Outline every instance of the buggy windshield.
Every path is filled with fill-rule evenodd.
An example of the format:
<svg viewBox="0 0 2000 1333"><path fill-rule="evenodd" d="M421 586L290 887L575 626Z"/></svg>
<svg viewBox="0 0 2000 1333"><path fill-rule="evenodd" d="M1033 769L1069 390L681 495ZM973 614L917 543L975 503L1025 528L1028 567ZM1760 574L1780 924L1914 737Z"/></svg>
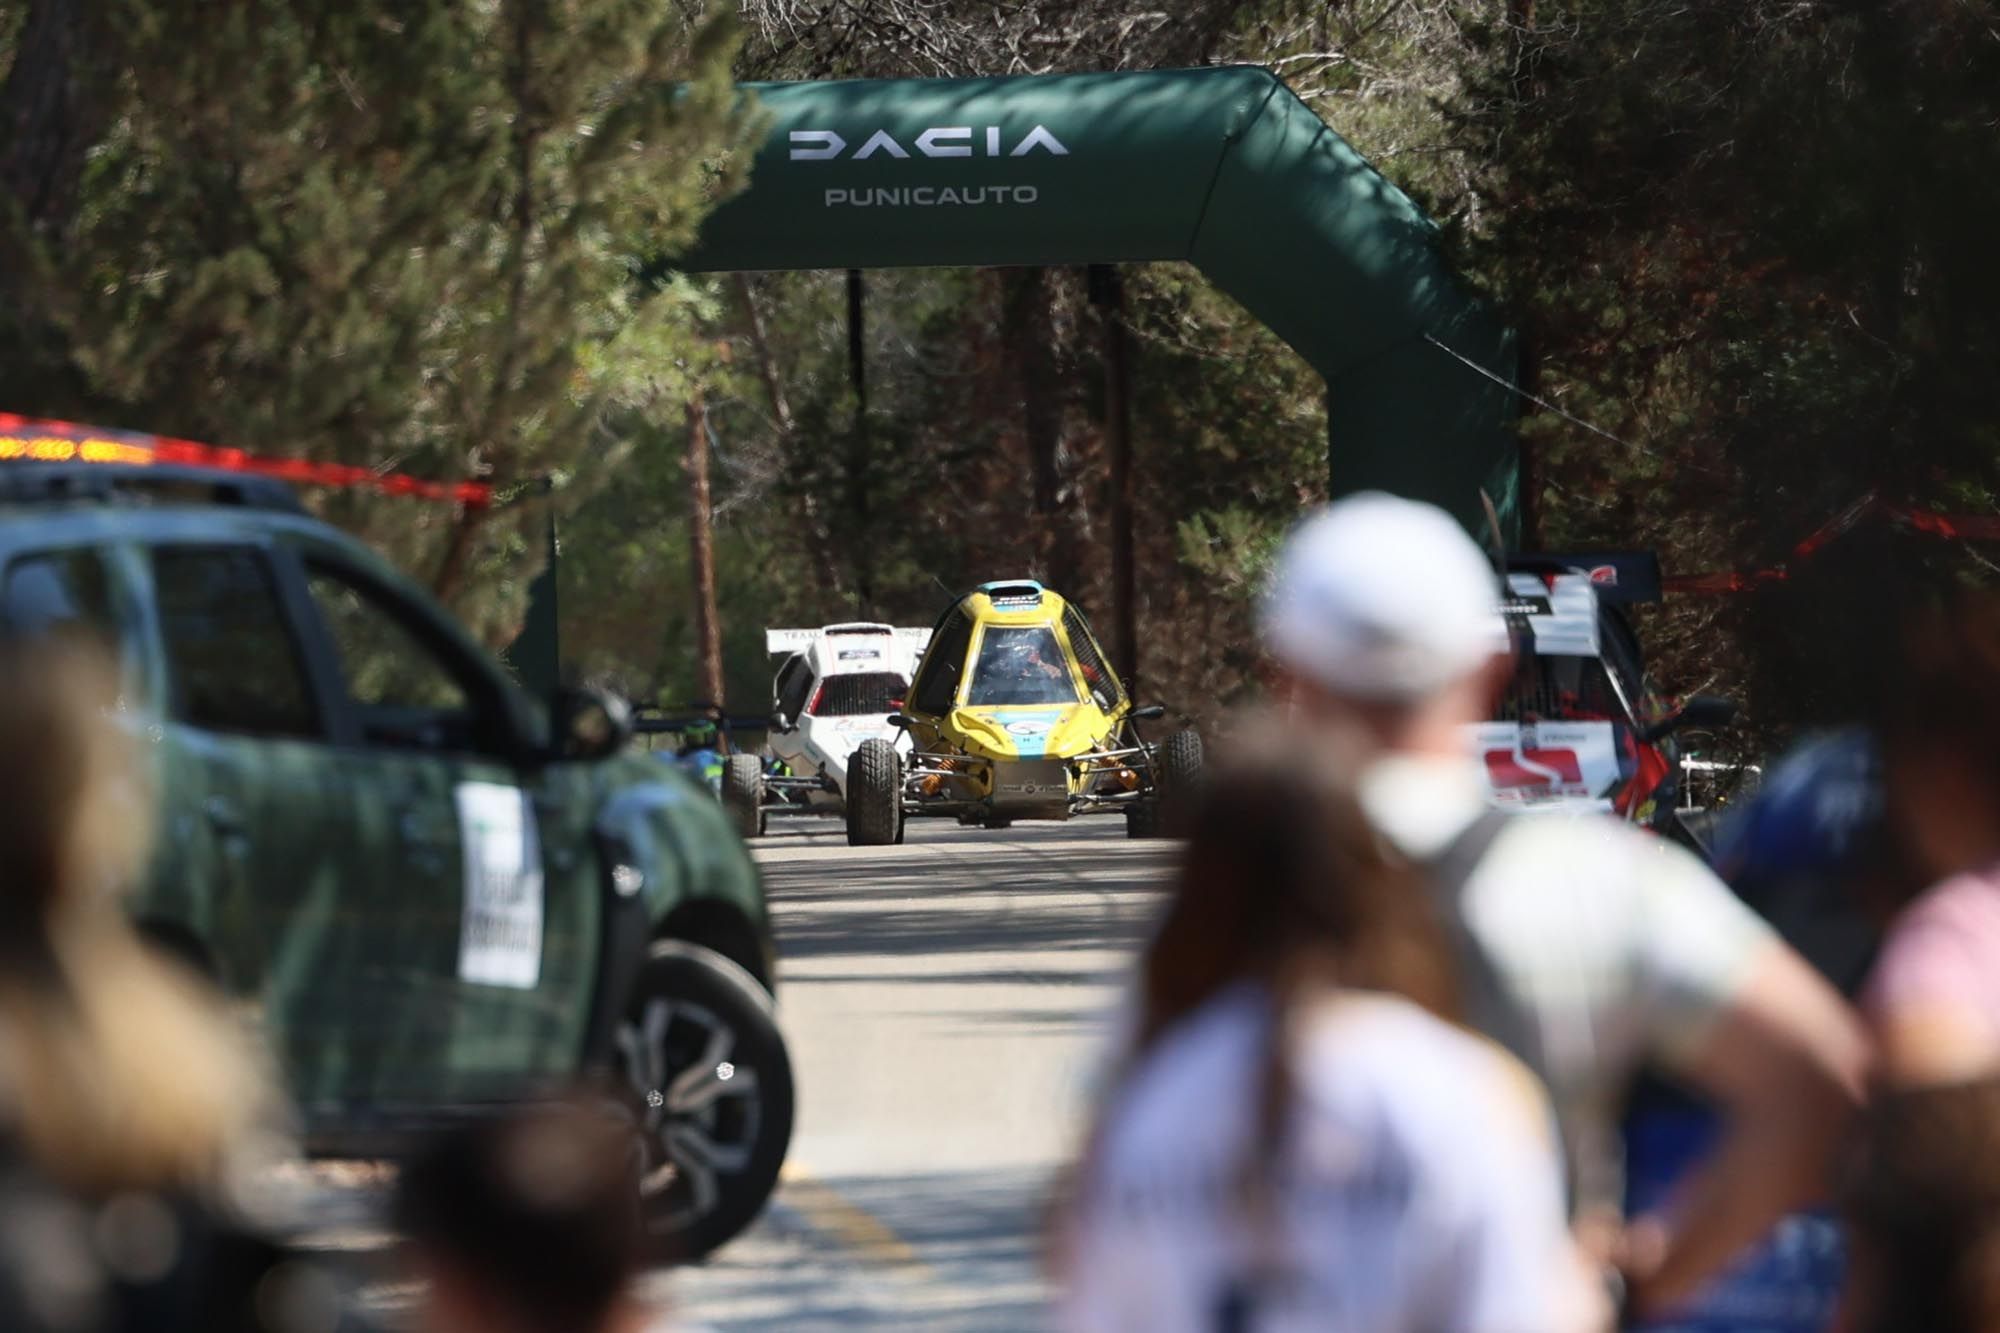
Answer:
<svg viewBox="0 0 2000 1333"><path fill-rule="evenodd" d="M1521 654L1510 686L1499 705L1492 720L1514 722L1563 722L1608 721L1628 725L1630 719L1613 686L1604 661L1598 657L1531 653Z"/></svg>
<svg viewBox="0 0 2000 1333"><path fill-rule="evenodd" d="M887 714L900 707L908 690L908 683L901 675L887 671L838 675L827 678L820 687L809 709L814 717L840 717Z"/></svg>
<svg viewBox="0 0 2000 1333"><path fill-rule="evenodd" d="M981 707L1017 705L1066 705L1078 702L1075 683L1051 626L1022 627L989 625L984 632L965 701L968 706Z"/></svg>

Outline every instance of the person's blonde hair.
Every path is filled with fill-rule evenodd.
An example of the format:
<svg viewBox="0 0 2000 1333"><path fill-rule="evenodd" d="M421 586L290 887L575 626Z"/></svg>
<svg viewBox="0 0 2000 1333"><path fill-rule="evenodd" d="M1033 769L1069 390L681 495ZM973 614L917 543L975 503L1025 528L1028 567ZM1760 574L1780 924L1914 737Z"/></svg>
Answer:
<svg viewBox="0 0 2000 1333"><path fill-rule="evenodd" d="M147 867L153 821L152 786L134 738L140 721L122 710L117 670L95 643L70 636L0 641L0 1125L39 1169L64 1186L94 1192L219 1186L230 1160L272 1123L277 1101L255 1044L198 977L140 937L127 916L123 897Z"/></svg>

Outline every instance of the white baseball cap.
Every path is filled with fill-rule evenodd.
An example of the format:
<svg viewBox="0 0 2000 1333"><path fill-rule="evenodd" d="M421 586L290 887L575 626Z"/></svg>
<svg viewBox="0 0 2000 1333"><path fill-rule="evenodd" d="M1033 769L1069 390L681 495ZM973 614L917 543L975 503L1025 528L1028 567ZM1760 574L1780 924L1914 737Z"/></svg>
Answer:
<svg viewBox="0 0 2000 1333"><path fill-rule="evenodd" d="M1284 666L1339 694L1368 701L1399 702L1419 700L1468 676L1493 656L1510 650L1500 606L1502 581L1489 559L1451 516L1431 505L1371 491L1337 501L1296 527L1282 548L1263 609L1261 629L1268 649Z"/></svg>

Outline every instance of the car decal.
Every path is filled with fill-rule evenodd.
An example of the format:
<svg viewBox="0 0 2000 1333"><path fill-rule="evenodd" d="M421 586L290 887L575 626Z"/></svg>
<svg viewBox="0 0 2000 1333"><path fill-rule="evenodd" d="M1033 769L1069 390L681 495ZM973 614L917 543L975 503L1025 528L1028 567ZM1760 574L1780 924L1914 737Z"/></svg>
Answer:
<svg viewBox="0 0 2000 1333"><path fill-rule="evenodd" d="M454 792L463 850L464 899L458 975L465 983L531 990L538 985L544 922L544 881L534 807L527 793L511 785L471 781L457 785Z"/></svg>
<svg viewBox="0 0 2000 1333"><path fill-rule="evenodd" d="M1019 758L1045 758L1051 735L1060 727L1071 710L1066 708L1033 710L1009 708L976 714L983 720L1000 728L1012 743Z"/></svg>

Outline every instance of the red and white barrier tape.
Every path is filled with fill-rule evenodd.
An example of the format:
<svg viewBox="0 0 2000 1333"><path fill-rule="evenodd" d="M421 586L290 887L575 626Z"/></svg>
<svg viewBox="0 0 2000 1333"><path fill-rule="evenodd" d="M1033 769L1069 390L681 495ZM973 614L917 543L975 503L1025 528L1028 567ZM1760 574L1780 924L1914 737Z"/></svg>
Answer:
<svg viewBox="0 0 2000 1333"><path fill-rule="evenodd" d="M1846 534L1865 519L1879 518L1940 539L1960 541L2000 541L2000 515L1948 515L1882 500L1870 492L1794 547L1787 563L1751 571L1727 571L1665 577L1662 583L1666 592L1698 595L1734 593L1789 579L1796 565L1804 563L1833 541Z"/></svg>
<svg viewBox="0 0 2000 1333"><path fill-rule="evenodd" d="M493 487L477 482L445 483L351 465L255 455L244 450L143 433L100 428L0 413L0 463L9 460L195 466L270 477L297 484L370 489L386 494L482 508L493 501Z"/></svg>

